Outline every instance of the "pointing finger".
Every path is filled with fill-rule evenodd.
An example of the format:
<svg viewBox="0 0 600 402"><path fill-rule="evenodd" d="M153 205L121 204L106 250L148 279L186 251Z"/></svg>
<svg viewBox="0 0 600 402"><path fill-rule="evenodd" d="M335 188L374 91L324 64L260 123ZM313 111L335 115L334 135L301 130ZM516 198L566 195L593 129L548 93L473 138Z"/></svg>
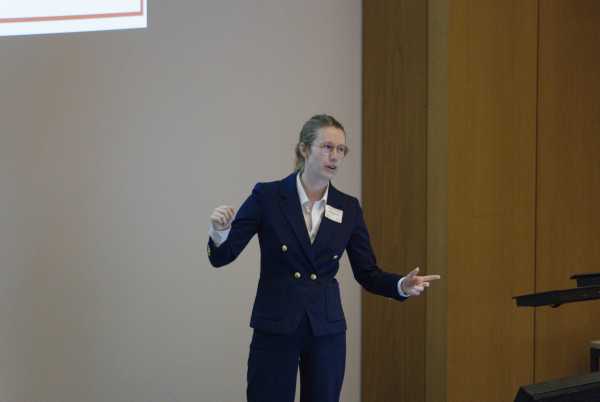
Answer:
<svg viewBox="0 0 600 402"><path fill-rule="evenodd" d="M427 282L437 280L438 280L442 277L439 275L428 275L426 276L422 276L421 278L422 280Z"/></svg>

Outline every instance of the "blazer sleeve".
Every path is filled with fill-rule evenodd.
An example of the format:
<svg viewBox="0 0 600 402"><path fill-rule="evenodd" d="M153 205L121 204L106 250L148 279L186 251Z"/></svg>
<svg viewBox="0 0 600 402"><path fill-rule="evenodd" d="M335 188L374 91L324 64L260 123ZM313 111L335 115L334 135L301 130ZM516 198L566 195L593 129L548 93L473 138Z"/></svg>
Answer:
<svg viewBox="0 0 600 402"><path fill-rule="evenodd" d="M354 199L356 211L356 215L354 227L349 241L346 248L351 265L354 277L360 285L368 291L372 293L402 301L406 299L398 294L398 281L403 277L396 274L383 271L377 266L376 258L371 245L369 235L360 205L358 200Z"/></svg>
<svg viewBox="0 0 600 402"><path fill-rule="evenodd" d="M231 230L225 242L223 242L218 248L210 237L208 242L207 251L210 263L215 267L220 267L228 264L236 259L246 246L251 239L259 230L261 222L261 214L260 201L261 187L259 182L253 189L250 195L240 207L231 225Z"/></svg>

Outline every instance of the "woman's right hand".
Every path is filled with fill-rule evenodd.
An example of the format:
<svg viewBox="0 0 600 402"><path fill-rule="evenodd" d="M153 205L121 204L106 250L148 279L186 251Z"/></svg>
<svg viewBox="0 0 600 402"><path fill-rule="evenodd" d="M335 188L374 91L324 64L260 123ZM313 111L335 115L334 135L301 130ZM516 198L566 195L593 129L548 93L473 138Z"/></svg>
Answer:
<svg viewBox="0 0 600 402"><path fill-rule="evenodd" d="M210 217L210 219L213 229L219 231L229 229L236 212L234 208L229 206L224 205L218 207L214 209Z"/></svg>

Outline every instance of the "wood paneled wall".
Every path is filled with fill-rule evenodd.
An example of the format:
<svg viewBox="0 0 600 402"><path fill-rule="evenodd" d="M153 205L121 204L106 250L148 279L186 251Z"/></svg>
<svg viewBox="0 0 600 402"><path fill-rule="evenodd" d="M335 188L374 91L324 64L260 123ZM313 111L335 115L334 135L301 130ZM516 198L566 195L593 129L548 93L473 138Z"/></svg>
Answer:
<svg viewBox="0 0 600 402"><path fill-rule="evenodd" d="M363 196L366 215L383 268L403 272L415 265L443 274L442 283L431 288L426 296L400 305L365 294L363 306L363 401L434 402L496 402L512 400L520 385L587 372L589 339L600 338L599 302L570 304L558 308L518 309L511 297L521 294L576 286L568 277L574 273L600 271L600 59L600 0L455 0L397 1L364 1L364 25Z"/></svg>
<svg viewBox="0 0 600 402"><path fill-rule="evenodd" d="M537 40L537 6L535 1L511 0L452 0L449 7L448 177L448 402L474 401L501 402L512 400L519 385L532 381L533 355L533 312L515 308L512 296L534 291L535 176Z"/></svg>
<svg viewBox="0 0 600 402"><path fill-rule="evenodd" d="M426 389L426 402L446 402L447 398L448 304L448 183L447 167L448 163L448 8L448 0L430 0L428 8L429 21L428 26L428 104L427 201L427 266L429 271L441 275L443 279L435 283L434 287L426 295Z"/></svg>
<svg viewBox="0 0 600 402"><path fill-rule="evenodd" d="M383 0L363 2L364 41L363 62L363 178L362 198L367 222L380 267L388 271L404 273L419 265L424 271L426 262L427 120L427 2L420 0ZM425 302L423 298L400 303L363 292L362 371L362 402L421 401L425 398Z"/></svg>
<svg viewBox="0 0 600 402"><path fill-rule="evenodd" d="M540 4L539 100L537 214L537 291L575 287L574 281L568 279L573 273L600 272L600 0L542 0ZM589 340L600 339L600 301L564 305L557 309L541 308L536 310L535 331L535 379L539 381L584 373L589 370Z"/></svg>

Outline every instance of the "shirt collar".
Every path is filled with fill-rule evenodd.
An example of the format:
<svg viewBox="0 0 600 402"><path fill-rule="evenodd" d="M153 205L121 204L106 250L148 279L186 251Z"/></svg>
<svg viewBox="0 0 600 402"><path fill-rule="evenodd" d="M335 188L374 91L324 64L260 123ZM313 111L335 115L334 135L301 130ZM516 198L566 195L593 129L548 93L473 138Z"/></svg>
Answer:
<svg viewBox="0 0 600 402"><path fill-rule="evenodd" d="M297 191L299 196L300 202L300 204L304 206L306 203L310 201L306 193L301 181L300 176L300 171L296 176ZM326 204L327 200L329 187L329 182L326 189L326 190L323 195L323 197L319 200L314 203L321 203Z"/></svg>

